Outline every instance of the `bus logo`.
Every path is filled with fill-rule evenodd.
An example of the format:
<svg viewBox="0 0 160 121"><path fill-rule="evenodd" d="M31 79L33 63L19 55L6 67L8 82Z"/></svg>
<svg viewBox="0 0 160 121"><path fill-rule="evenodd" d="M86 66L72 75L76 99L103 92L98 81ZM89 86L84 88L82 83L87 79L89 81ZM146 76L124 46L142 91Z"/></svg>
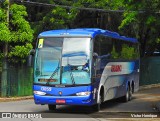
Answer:
<svg viewBox="0 0 160 121"><path fill-rule="evenodd" d="M63 92L59 91L59 95L62 95L62 93Z"/></svg>
<svg viewBox="0 0 160 121"><path fill-rule="evenodd" d="M111 68L111 72L121 72L122 70L122 65L112 65Z"/></svg>

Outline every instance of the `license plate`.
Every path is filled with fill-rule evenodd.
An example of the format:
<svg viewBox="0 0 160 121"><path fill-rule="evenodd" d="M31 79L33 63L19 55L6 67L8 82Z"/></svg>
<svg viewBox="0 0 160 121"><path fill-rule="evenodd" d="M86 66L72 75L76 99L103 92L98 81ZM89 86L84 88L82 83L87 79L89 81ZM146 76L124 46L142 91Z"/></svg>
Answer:
<svg viewBox="0 0 160 121"><path fill-rule="evenodd" d="M64 100L56 100L56 103L60 103L63 104L67 102Z"/></svg>

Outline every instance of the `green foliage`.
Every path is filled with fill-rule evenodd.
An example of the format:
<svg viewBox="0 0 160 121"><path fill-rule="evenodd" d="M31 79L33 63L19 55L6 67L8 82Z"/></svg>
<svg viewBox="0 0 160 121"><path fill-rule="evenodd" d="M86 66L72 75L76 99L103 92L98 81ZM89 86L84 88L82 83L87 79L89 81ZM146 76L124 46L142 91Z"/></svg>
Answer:
<svg viewBox="0 0 160 121"><path fill-rule="evenodd" d="M41 32L47 30L55 29L74 28L88 27L106 29L120 33L123 35L137 38L139 41L141 45L141 56L144 56L145 51L154 51L155 49L159 49L160 51L160 45L157 45L156 41L160 36L159 31L160 25L160 21L159 12L158 14L160 4L159 0L137 0L139 1L133 0L73 0L50 0L46 1L42 0L34 0L37 2L49 3L57 5L69 6L73 6L83 8L96 8L110 10L123 10L126 12L122 13L112 12L106 13L98 11L84 10L79 10L75 8L69 9L71 8L63 8L59 6L58 7L38 6L34 6L26 5L30 14L30 21L32 22L32 26L35 32L35 38Z"/></svg>
<svg viewBox="0 0 160 121"><path fill-rule="evenodd" d="M149 25L155 22L156 22L156 18L153 16L151 15L147 18L146 23L148 25Z"/></svg>
<svg viewBox="0 0 160 121"><path fill-rule="evenodd" d="M131 23L135 24L137 22L136 18L138 14L139 13L135 11L133 12L125 12L124 15L125 19L123 19L120 26L119 25L119 29L123 28L125 26L130 24Z"/></svg>
<svg viewBox="0 0 160 121"><path fill-rule="evenodd" d="M17 45L15 47L11 48L11 50L9 54L9 57L15 62L19 62L19 59L18 61L17 57L21 59L22 62L25 62L26 57L29 55L29 52L32 48L32 44L28 43L26 44L21 46ZM16 59L13 58L16 57Z"/></svg>
<svg viewBox="0 0 160 121"><path fill-rule="evenodd" d="M11 40L11 34L9 29L6 23L7 22L1 22L0 25L0 42L10 42Z"/></svg>
<svg viewBox="0 0 160 121"><path fill-rule="evenodd" d="M5 21L6 17L5 11L1 8L0 9L0 21Z"/></svg>
<svg viewBox="0 0 160 121"><path fill-rule="evenodd" d="M115 48L115 47L114 45L111 53L113 59L131 59L129 60L134 59L135 59L139 57L138 52L135 51L137 50L133 47L128 46L130 45L124 44L122 46L122 50L118 52L117 51Z"/></svg>
<svg viewBox="0 0 160 121"><path fill-rule="evenodd" d="M6 13L4 9L0 8L0 42L9 42L11 39L11 35L10 37L11 33L10 35L10 29L9 31L7 20L6 22L7 17Z"/></svg>
<svg viewBox="0 0 160 121"><path fill-rule="evenodd" d="M10 21L12 25L13 26L11 30L13 34L12 39L15 42L24 42L24 43L28 42L32 42L33 34L33 30L31 30L31 28L29 24L30 23L26 21L25 18L27 15L26 9L25 6L14 4L13 4L10 9L11 13L12 13L12 17Z"/></svg>
<svg viewBox="0 0 160 121"><path fill-rule="evenodd" d="M113 59L118 59L119 57L119 55L116 51L115 47L114 45L111 53Z"/></svg>
<svg viewBox="0 0 160 121"><path fill-rule="evenodd" d="M160 44L160 38L157 38L156 43L159 44Z"/></svg>
<svg viewBox="0 0 160 121"><path fill-rule="evenodd" d="M52 25L53 23L54 28L68 28L69 25L72 20L73 22L74 15L73 11L67 10L64 8L59 7L56 7L52 10L51 15L50 21Z"/></svg>
<svg viewBox="0 0 160 121"><path fill-rule="evenodd" d="M34 20L32 20L37 22L33 22L33 24L32 25L35 31L35 33L37 36L40 32L48 30L58 29L71 28L73 22L75 17L76 17L77 13L77 10L75 9L70 9L64 8L60 6L55 7L47 8L45 6L41 6L36 9L37 11L38 12L33 15L36 16ZM59 1L58 0L54 1L55 0L49 0L51 1L46 1L46 2L58 5L65 5L72 6L74 2L74 1L63 0ZM34 8L30 9L32 10L28 10L34 12L32 9ZM37 0L38 2L41 0Z"/></svg>
<svg viewBox="0 0 160 121"><path fill-rule="evenodd" d="M10 14L9 22L7 22L7 8L4 4L8 4L5 2L6 3L2 4L0 5L5 7L1 8L0 9L0 45L3 43L8 43L9 47L8 54L8 59L15 62L20 62L18 61L24 62L24 61L27 56L29 52L32 47L33 31L30 26L29 22L25 20L27 16L26 7L22 5L13 4L11 5L10 6L9 12ZM5 57L3 55L4 52L2 47L0 51L1 57Z"/></svg>
<svg viewBox="0 0 160 121"><path fill-rule="evenodd" d="M122 2L126 5L124 7L125 11L123 15L124 18L123 19L119 28L124 33L129 33L129 36L133 36L137 38L141 44L141 56L143 57L146 51L147 52L151 53L155 50L160 50L160 46L157 45L156 41L159 37L160 38L159 30L160 26L160 19L158 11L159 11L160 2L158 2L158 0L137 1L132 0L128 1L124 1Z"/></svg>
<svg viewBox="0 0 160 121"><path fill-rule="evenodd" d="M124 44L122 45L122 49L121 53L120 58L127 59L135 59L137 57L136 54L134 47L129 47L128 45Z"/></svg>

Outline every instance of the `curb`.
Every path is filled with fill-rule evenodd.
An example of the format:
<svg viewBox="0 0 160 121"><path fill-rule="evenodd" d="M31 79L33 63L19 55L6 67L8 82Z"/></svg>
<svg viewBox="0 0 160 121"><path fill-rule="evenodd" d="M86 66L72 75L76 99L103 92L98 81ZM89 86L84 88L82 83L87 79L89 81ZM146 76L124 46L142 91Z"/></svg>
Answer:
<svg viewBox="0 0 160 121"><path fill-rule="evenodd" d="M160 89L160 83L157 84L145 85L139 87L139 90L143 90L153 88L158 88L159 87Z"/></svg>
<svg viewBox="0 0 160 121"><path fill-rule="evenodd" d="M23 97L3 97L5 98L1 97L0 98L0 102L6 102L13 101L26 100L33 99L33 96L25 96Z"/></svg>

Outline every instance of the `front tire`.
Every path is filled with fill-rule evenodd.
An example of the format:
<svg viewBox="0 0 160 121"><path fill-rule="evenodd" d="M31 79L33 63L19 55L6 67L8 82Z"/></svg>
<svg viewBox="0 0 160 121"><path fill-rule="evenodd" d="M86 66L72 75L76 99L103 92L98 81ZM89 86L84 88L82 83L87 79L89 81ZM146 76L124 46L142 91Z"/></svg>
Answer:
<svg viewBox="0 0 160 121"><path fill-rule="evenodd" d="M92 106L93 110L97 112L100 111L101 107L102 100L102 96L100 94L99 97L99 103L94 105L93 104L93 108Z"/></svg>
<svg viewBox="0 0 160 121"><path fill-rule="evenodd" d="M50 111L52 111L56 109L56 105L53 105L49 104L48 107Z"/></svg>

